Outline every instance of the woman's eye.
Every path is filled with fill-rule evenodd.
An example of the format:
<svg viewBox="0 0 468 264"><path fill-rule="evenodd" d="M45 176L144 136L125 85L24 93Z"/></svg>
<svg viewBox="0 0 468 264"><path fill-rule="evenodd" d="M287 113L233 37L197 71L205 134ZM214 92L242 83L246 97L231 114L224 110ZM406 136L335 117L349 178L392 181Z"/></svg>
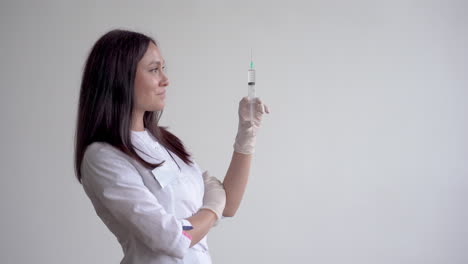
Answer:
<svg viewBox="0 0 468 264"><path fill-rule="evenodd" d="M154 68L149 71L151 72L156 72L160 70L161 68L157 67L158 68ZM162 69L164 72L166 70L166 66L162 66Z"/></svg>

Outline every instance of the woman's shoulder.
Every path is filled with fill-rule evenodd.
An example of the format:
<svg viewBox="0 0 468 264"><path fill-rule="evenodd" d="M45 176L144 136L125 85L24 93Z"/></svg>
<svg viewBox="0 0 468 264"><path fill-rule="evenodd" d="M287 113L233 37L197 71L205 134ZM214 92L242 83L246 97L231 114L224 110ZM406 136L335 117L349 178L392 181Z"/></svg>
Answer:
<svg viewBox="0 0 468 264"><path fill-rule="evenodd" d="M106 142L92 142L86 149L84 155L84 160L97 161L101 161L111 159L124 160L128 160L128 155L127 155L118 149L114 146Z"/></svg>

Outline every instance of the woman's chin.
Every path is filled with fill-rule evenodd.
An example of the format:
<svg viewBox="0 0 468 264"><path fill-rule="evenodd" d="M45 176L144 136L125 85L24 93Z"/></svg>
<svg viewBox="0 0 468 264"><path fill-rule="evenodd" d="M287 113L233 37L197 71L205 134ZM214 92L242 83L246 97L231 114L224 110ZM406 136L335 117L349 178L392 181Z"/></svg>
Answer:
<svg viewBox="0 0 468 264"><path fill-rule="evenodd" d="M165 103L163 102L161 102L157 104L153 109L153 111L160 111L164 109L165 105Z"/></svg>

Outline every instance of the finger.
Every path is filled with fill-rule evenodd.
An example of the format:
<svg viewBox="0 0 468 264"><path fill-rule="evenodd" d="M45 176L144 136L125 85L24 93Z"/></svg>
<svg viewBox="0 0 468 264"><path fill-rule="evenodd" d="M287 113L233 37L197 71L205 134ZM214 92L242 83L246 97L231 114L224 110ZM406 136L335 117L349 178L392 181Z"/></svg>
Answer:
<svg viewBox="0 0 468 264"><path fill-rule="evenodd" d="M247 103L248 103L249 100L248 97L244 97L240 100L239 105L241 105Z"/></svg>
<svg viewBox="0 0 468 264"><path fill-rule="evenodd" d="M220 181L220 180L213 176L211 176L206 179L206 185L209 186L219 186L223 184Z"/></svg>
<svg viewBox="0 0 468 264"><path fill-rule="evenodd" d="M256 113L255 113L253 122L258 125L262 122L263 114L259 112L258 112Z"/></svg>
<svg viewBox="0 0 468 264"><path fill-rule="evenodd" d="M268 115L270 112L270 111L267 105L264 104L265 111Z"/></svg>
<svg viewBox="0 0 468 264"><path fill-rule="evenodd" d="M266 112L264 110L264 105L260 103L257 103L255 107L255 111L258 113L264 114L262 113Z"/></svg>

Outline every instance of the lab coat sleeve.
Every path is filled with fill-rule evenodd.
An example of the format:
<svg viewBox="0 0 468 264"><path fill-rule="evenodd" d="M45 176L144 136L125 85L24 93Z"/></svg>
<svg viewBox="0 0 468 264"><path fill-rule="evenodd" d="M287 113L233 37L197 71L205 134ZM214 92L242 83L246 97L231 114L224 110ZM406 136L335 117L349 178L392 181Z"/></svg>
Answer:
<svg viewBox="0 0 468 264"><path fill-rule="evenodd" d="M162 252L165 254L182 259L190 246L191 240L182 233L183 219L177 219L173 214L168 214L152 193L147 188L144 184L136 168L124 157L108 149L102 148L91 148L85 154L82 166L82 179L83 187L95 196L99 203L103 206L124 226L154 252Z"/></svg>

